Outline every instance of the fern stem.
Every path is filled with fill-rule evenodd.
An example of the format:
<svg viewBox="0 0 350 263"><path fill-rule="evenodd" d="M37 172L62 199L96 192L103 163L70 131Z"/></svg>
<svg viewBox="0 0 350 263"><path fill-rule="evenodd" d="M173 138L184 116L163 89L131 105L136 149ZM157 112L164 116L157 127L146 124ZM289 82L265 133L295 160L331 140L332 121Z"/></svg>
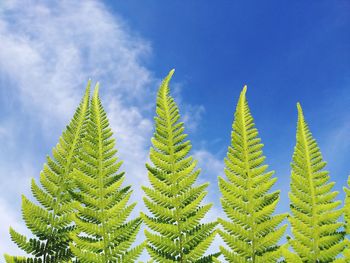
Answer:
<svg viewBox="0 0 350 263"><path fill-rule="evenodd" d="M247 122L245 116L245 100L241 100L240 103L241 118L242 124L243 147L244 157L245 167L245 171L247 178L247 187L246 191L248 192L248 204L252 204L253 203L252 190L252 184L250 176L250 169L249 158L248 154L249 148L247 144L248 140L247 135ZM255 263L255 253L256 255L255 246L255 228L254 207L251 205L249 207L250 219L251 231L252 235L251 246L252 250L251 255L252 263ZM242 94L243 97L246 94Z"/></svg>
<svg viewBox="0 0 350 263"><path fill-rule="evenodd" d="M314 255L313 256L313 262L317 263L317 258L319 258L319 251L318 242L319 238L318 229L318 223L316 211L315 212L316 206L316 201L315 188L313 182L312 174L312 170L310 158L309 147L308 142L306 138L305 129L304 124L305 126L304 120L302 116L300 116L300 123L301 137L304 145L305 153L304 157L306 161L307 165L306 164L306 169L308 177L308 181L310 188L312 204L312 222L315 222L312 227L317 229L313 229L312 233L313 239L312 237L313 246L312 251Z"/></svg>
<svg viewBox="0 0 350 263"><path fill-rule="evenodd" d="M103 159L103 149L102 144L103 140L102 136L102 132L101 128L102 126L100 117L100 113L98 105L99 101L97 95L98 89L97 87L95 91L94 102L94 107L96 122L98 137L98 171L99 195L99 201L102 205L101 207L102 221L101 226L102 224L102 235L103 243L104 261L108 263L109 254L107 246L108 242L107 238L108 238L107 234L106 233L104 215L104 211L103 198L104 200L103 191L104 187L103 180L103 173L102 175L103 165L102 161Z"/></svg>
<svg viewBox="0 0 350 263"><path fill-rule="evenodd" d="M169 111L168 103L165 103L165 111L167 123L167 128L169 132L169 151L171 158L171 177L175 176L175 155L174 150L173 133L171 123L171 119ZM184 258L183 251L182 242L183 242L182 238L182 234L181 221L179 217L178 212L179 208L177 204L176 204L175 208L176 222L178 231L179 241L179 251L180 255L179 259L181 263L183 263L183 256ZM167 100L167 96L166 92L163 92L163 100L165 101ZM175 183L177 187L177 193L178 191L178 179Z"/></svg>

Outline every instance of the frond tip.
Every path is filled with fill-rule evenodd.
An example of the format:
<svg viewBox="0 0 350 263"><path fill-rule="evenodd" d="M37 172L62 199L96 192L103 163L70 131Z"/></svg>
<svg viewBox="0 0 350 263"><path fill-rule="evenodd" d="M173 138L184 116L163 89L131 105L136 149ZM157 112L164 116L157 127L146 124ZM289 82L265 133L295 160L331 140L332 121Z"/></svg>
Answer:
<svg viewBox="0 0 350 263"><path fill-rule="evenodd" d="M247 84L246 86L245 84L241 92L241 96L244 96L245 99L246 95L247 89Z"/></svg>

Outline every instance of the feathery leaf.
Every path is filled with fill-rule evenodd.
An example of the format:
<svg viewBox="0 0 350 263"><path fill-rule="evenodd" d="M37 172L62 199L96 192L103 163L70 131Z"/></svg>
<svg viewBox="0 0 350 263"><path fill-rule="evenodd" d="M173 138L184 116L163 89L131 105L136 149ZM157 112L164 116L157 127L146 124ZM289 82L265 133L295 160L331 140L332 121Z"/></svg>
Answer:
<svg viewBox="0 0 350 263"><path fill-rule="evenodd" d="M69 192L74 188L71 172L75 166L77 153L81 145L82 135L85 128L85 123L88 115L90 84L89 80L85 94L70 123L66 128L52 152L52 157L47 157L47 161L40 175L41 188L33 179L31 189L34 196L39 204L35 204L23 196L22 199L22 215L27 227L34 234L33 238L28 239L11 228L10 233L12 239L20 248L34 257L13 257L5 254L5 262L60 262L68 260L73 256L69 248L70 234L73 230L72 219L76 206L76 201L73 200Z"/></svg>
<svg viewBox="0 0 350 263"><path fill-rule="evenodd" d="M151 187L143 187L146 196L144 202L151 215L141 214L145 222L152 232L146 229L147 249L152 259L157 262L212 262L217 255L204 255L216 235L215 227L217 223L200 223L212 204L202 205L202 201L206 194L207 184L193 186L200 172L196 168L196 163L189 154L191 147L190 142L185 140L187 136L184 132L184 124L179 121L180 117L179 110L174 100L169 94L169 83L174 71L173 69L162 83L158 91L155 124L155 132L152 141L153 146L150 151L150 159L153 165L147 165Z"/></svg>
<svg viewBox="0 0 350 263"><path fill-rule="evenodd" d="M131 194L130 186L124 187L121 186L124 178L124 173L120 173L119 170L121 163L116 156L115 143L111 129L109 127L109 122L99 97L99 89L97 84L90 106L90 113L86 131L84 137L77 164L77 168L73 172L76 182L79 191L75 193L82 206L74 220L78 228L72 236L71 250L79 262L99 262L103 263L112 262L127 263L135 261L142 252L144 245L142 244L134 248L129 249L134 242L139 231L142 219L138 218L126 222L136 203L127 205Z"/></svg>
<svg viewBox="0 0 350 263"><path fill-rule="evenodd" d="M228 217L228 221L221 219L219 221L224 229L219 232L229 248L221 247L221 251L225 258L229 262L276 262L281 256L281 250L278 244L286 229L286 225L279 227L286 216L285 214L273 215L279 198L279 191L269 192L277 178L272 178L273 172L267 171L268 167L264 162L265 158L262 151L263 144L258 136L258 132L255 126L246 98L246 85L242 91L236 108L235 117L232 127L231 142L225 161L225 172L227 180L219 177L219 187L222 194L221 202L223 209Z"/></svg>
<svg viewBox="0 0 350 263"><path fill-rule="evenodd" d="M302 262L315 263L319 263L334 262L343 250L345 245L343 241L344 235L339 229L343 224L337 220L342 214L342 210L337 208L341 202L334 200L338 193L332 191L333 183L329 181L330 177L327 171L323 170L326 164L323 160L321 153L316 141L313 137L305 120L300 104L297 103L298 117L296 139L296 144L293 157L291 176L291 187L289 195L290 199L291 216L289 218L291 225L294 238L290 238L288 242L294 250L295 254ZM293 260L289 261L286 257L287 262L296 262Z"/></svg>

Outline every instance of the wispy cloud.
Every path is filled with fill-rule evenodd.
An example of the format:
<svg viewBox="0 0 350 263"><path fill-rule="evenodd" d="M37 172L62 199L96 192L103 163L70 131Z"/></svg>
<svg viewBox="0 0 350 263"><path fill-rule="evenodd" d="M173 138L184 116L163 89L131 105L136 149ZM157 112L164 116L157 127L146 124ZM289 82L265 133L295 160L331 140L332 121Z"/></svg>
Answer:
<svg viewBox="0 0 350 263"><path fill-rule="evenodd" d="M17 230L24 234L30 234L28 230L24 227L24 225L19 222L17 218L19 216L15 213L13 213L12 209L9 205L11 204L9 204L0 199L0 212L2 216L1 217L1 224L7 226L5 227L1 227L0 230L0 235L4 240L4 237L8 236L9 227L10 225ZM1 252L9 252L13 251L13 247L11 243L2 241L1 244ZM18 255L20 254L23 255L23 252L19 252ZM1 257L3 256L2 254Z"/></svg>
<svg viewBox="0 0 350 263"><path fill-rule="evenodd" d="M134 191L133 200L141 201L143 194L139 186L147 183L147 173L144 164L148 159L148 153L153 122L150 110L154 104L155 94L159 81L144 65L143 61L153 55L149 42L134 35L122 19L110 11L100 2L91 0L83 1L40 1L28 0L24 1L8 0L0 3L0 92L1 112L7 114L0 114L0 175L2 182L0 186L0 213L7 216L0 217L0 253L23 254L10 240L8 230L9 224L22 232L28 233L20 216L20 194L30 195L30 177L37 179L45 156L42 152L49 154L59 135L71 117L83 93L88 79L100 82L102 99L116 137L119 156L124 162L123 168L127 173L126 183L133 184ZM204 111L204 106L187 104L182 101L178 88L175 93L189 132L195 131ZM215 174L215 170L222 166L208 151L202 150L194 153L204 168L203 172L207 175L203 180ZM208 220L212 220L219 211L208 215ZM135 214L142 208L143 203L139 201ZM149 257L144 252L142 260ZM138 239L143 239L142 232Z"/></svg>
<svg viewBox="0 0 350 263"><path fill-rule="evenodd" d="M117 17L110 14L102 4L96 1L54 1L49 4L45 1L20 1L8 3L7 10L2 9L0 24L1 47L0 52L0 66L2 73L8 76L13 83L12 89L17 93L22 106L30 108L36 114L41 114L41 118L56 118L66 120L74 108L78 99L81 95L81 88L88 78L100 81L104 91L112 93L117 97L123 97L123 101L134 99L146 93L145 89L151 82L151 76L149 71L141 65L140 60L151 53L150 47L146 41L134 38L125 31L123 22Z"/></svg>
<svg viewBox="0 0 350 263"><path fill-rule="evenodd" d="M29 177L37 178L44 156L37 156L37 151L28 147L22 147L23 140L32 141L29 145L46 143L45 147L48 154L52 146L47 143L56 141L59 134L71 117L82 95L88 79L100 82L102 97L117 139L120 158L124 160L123 169L127 170L128 182L142 182L146 177L144 166L147 156L148 145L152 129L148 108L154 97L154 92L157 82L149 70L142 65L142 61L151 55L151 49L148 42L132 35L122 20L115 15L110 13L102 3L95 1L29 1L6 1L1 3L0 20L0 68L1 92L13 100L7 115L0 115L0 140L2 148L1 152L0 169L2 183L0 187L0 211L3 215L0 220L0 254L7 253L16 254L21 253L10 240L8 229L10 224L20 230L24 229L20 214L20 193L29 193ZM134 199L140 199L141 191L137 187ZM34 123L33 127L28 127L27 123ZM33 167L27 161L33 161ZM7 154L14 158L6 158Z"/></svg>
<svg viewBox="0 0 350 263"><path fill-rule="evenodd" d="M185 122L186 126L185 125L187 133L195 133L201 121L202 117L205 112L205 107L202 105L197 105L185 103L182 95L182 91L186 85L186 83L182 82L174 82L176 83L172 83L172 95L175 99L181 110L180 112L182 115L182 121Z"/></svg>

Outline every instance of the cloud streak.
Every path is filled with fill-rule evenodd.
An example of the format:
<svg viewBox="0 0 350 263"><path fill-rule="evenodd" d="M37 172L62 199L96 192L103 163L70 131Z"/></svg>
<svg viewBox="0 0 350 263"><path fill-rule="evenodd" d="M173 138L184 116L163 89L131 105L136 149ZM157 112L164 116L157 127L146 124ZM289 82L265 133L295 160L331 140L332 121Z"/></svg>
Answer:
<svg viewBox="0 0 350 263"><path fill-rule="evenodd" d="M124 162L123 169L127 171L127 183L138 182L146 180L144 164L147 158L148 143L152 129L152 123L149 119L149 106L153 100L157 81L149 70L142 65L142 61L150 56L152 51L148 42L129 33L127 27L121 19L110 13L102 3L95 1L36 1L6 1L0 4L0 78L2 99L11 98L11 106L7 100L8 114L0 116L0 140L2 147L0 165L0 171L3 182L0 187L0 210L3 215L0 220L0 253L22 254L10 240L8 230L9 224L21 231L25 229L20 214L19 208L20 192L30 196L29 190L29 177L37 179L44 156L38 156L38 151L31 145L46 144L42 147L48 153L62 130L71 117L83 93L87 81L90 77L93 82L99 81L101 85L101 96L114 130L120 157ZM135 189L134 200L140 200L141 190ZM29 165L27 156L35 156L30 159L34 165ZM22 141L26 141L27 147L22 147Z"/></svg>
<svg viewBox="0 0 350 263"><path fill-rule="evenodd" d="M0 219L0 256L4 253L19 255L23 254L10 240L8 229L9 225L28 235L20 214L20 193L31 197L29 180L32 176L37 180L44 161L44 155L49 154L58 137L71 117L83 93L88 79L100 82L101 97L117 140L120 159L124 161L122 169L126 171L126 184L133 184L134 193L132 199L139 202L134 212L135 216L143 207L141 185L147 183L147 173L144 164L148 159L148 153L153 125L152 121L155 92L159 82L145 66L143 62L152 56L152 50L149 42L133 35L127 25L117 15L113 14L100 2L91 0L83 1L36 1L32 0L22 1L8 1L0 2L0 99L2 113L0 117L0 175L3 182L0 186L0 212L4 215ZM179 93L175 91L176 97L182 109L183 119L188 123L187 127L190 132L195 131L205 109L201 106L189 105L183 102ZM222 166L214 156L204 150L193 152L204 168L204 173L216 177L213 172ZM210 220L222 211L216 211L207 215ZM145 260L149 257L144 253L141 259ZM139 234L139 240L143 239L143 235Z"/></svg>

